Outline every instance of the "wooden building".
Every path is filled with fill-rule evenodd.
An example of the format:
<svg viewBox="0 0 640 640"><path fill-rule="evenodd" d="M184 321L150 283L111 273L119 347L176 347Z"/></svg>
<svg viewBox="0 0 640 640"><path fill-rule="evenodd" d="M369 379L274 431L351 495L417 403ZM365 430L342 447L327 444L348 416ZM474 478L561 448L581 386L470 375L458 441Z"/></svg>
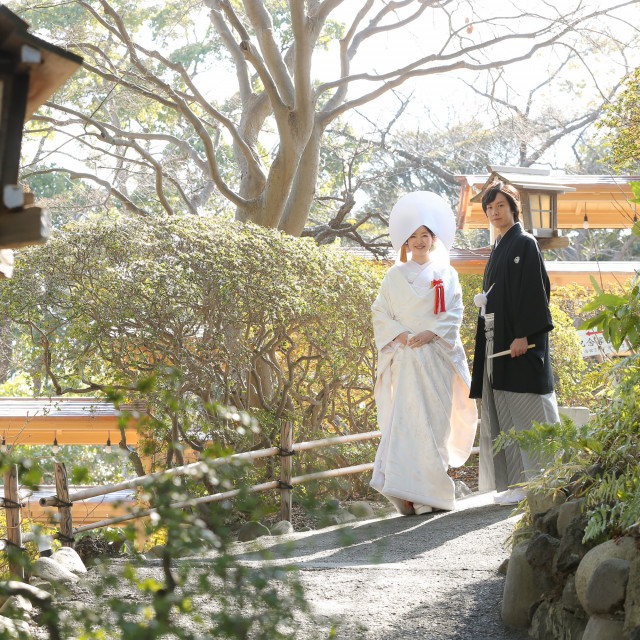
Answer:
<svg viewBox="0 0 640 640"><path fill-rule="evenodd" d="M107 440L111 440L116 444L120 439L119 421L121 414L112 403L102 399L77 397L30 398L22 397L0 397L0 435L3 447L11 447L19 445L54 445L54 439L57 445L89 444L106 446ZM130 416L124 429L128 445L137 445L139 437L136 418Z"/></svg>
<svg viewBox="0 0 640 640"><path fill-rule="evenodd" d="M629 182L640 181L640 176L568 175L551 175L548 170L490 166L488 173L455 176L460 185L460 196L456 219L458 229L489 228L493 243L493 233L481 205L482 189L496 177L511 184L520 190L523 208L522 223L526 230L535 235L542 249L568 246L570 240L562 234L564 230L584 228L630 229L637 220L636 205L628 201L634 197ZM545 261L552 285L580 284L591 287L591 275L602 284L625 283L640 269L640 262ZM487 247L473 250L453 249L450 262L461 273L482 273L491 249Z"/></svg>
<svg viewBox="0 0 640 640"><path fill-rule="evenodd" d="M50 445L52 457L57 453L57 447L64 445L81 445L116 446L120 439L119 421L122 413L110 402L98 398L68 397L50 398L0 397L0 446L5 450L22 445ZM73 503L72 516L74 526L100 521L106 518L124 514L135 500L135 491L123 491ZM38 502L39 497L55 494L55 487L41 487L33 495L25 496L22 517L43 523L55 522L58 515L55 507L41 507ZM134 446L138 443L139 434L132 407L127 405L121 408L132 411L132 416L128 418L125 428L127 444ZM71 491L81 487L71 487Z"/></svg>

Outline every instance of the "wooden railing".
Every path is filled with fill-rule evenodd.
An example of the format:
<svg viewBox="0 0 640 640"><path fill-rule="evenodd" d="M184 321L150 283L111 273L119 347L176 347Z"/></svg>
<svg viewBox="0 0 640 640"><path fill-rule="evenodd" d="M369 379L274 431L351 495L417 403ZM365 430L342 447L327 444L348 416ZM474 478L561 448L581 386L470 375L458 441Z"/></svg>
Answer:
<svg viewBox="0 0 640 640"><path fill-rule="evenodd" d="M374 463L368 463L323 471L292 477L292 457L296 452L379 438L382 432L377 431L326 438L293 444L292 425L288 421L281 424L280 445L259 450L240 453L203 462L197 462L113 484L70 492L65 463L55 462L56 495L41 497L38 503L44 507L57 507L59 514L59 532L54 536L65 546L73 546L74 534L89 530L117 524L136 519L147 517L156 512L155 508L144 509L73 528L71 510L73 503L116 492L146 486L155 479L186 475L205 470L211 465L218 466L240 461L249 461L276 456L280 456L280 479L255 485L248 488L248 492L260 492L274 489L280 491L280 515L282 520L291 520L293 486L311 481L359 473L373 469ZM4 475L4 485L5 497L0 506L7 510L7 539L5 544L20 547L24 543L35 539L31 532L21 533L21 503L18 490L17 466L13 465ZM174 508L187 508L201 504L233 498L241 492L240 488L174 503ZM14 576L19 572L19 567L11 566L11 570ZM476 446L471 455L479 453Z"/></svg>

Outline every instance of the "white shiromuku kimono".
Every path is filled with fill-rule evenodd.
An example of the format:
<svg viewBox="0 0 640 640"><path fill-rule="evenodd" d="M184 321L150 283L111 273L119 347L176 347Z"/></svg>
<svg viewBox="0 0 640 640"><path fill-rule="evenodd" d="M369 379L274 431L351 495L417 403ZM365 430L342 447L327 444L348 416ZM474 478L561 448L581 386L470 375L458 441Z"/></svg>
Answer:
<svg viewBox="0 0 640 640"><path fill-rule="evenodd" d="M477 412L475 402L469 398L470 373L459 333L463 310L462 295L456 271L449 264L434 264L430 261L423 265L411 261L392 267L385 276L379 294L372 307L374 332L378 353L378 366L375 395L382 438L376 455L371 486L396 504L404 500L449 511L454 508L454 483L447 473L449 467L462 466L469 456L477 426ZM438 335L432 342L416 348L405 346L394 338L407 330L411 336L427 329ZM443 280L445 311L434 314L436 290L432 285L432 280Z"/></svg>

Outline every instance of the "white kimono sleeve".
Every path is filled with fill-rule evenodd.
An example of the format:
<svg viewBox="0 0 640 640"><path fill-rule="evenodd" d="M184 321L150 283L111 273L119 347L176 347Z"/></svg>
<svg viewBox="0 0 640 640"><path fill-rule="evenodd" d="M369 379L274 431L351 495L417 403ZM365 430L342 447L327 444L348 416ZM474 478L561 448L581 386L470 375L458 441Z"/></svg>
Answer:
<svg viewBox="0 0 640 640"><path fill-rule="evenodd" d="M411 332L409 328L405 326L400 322L396 320L390 302L388 294L388 280L386 275L382 283L380 291L371 308L372 312L374 335L377 348L380 351L391 342L399 335L405 332Z"/></svg>

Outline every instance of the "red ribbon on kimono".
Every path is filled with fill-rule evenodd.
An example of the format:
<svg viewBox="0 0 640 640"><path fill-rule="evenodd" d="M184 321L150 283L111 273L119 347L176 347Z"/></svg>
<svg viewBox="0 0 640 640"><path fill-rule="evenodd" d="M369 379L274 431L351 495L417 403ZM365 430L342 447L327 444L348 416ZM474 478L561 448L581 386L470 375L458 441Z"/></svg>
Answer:
<svg viewBox="0 0 640 640"><path fill-rule="evenodd" d="M431 284L431 288L436 287L435 305L434 310L434 314L437 314L441 311L446 311L445 307L444 288L442 279L434 279Z"/></svg>

